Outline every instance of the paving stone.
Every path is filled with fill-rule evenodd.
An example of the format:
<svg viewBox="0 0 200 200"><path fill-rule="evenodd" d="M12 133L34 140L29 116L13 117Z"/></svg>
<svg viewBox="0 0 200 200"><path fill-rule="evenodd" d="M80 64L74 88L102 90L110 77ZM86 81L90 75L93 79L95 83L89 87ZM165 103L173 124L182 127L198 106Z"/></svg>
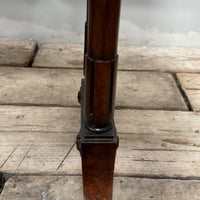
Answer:
<svg viewBox="0 0 200 200"><path fill-rule="evenodd" d="M36 50L37 48L37 44L36 42L32 40L4 38L0 38L0 67L3 66L23 67L29 67L31 64L35 55Z"/></svg>

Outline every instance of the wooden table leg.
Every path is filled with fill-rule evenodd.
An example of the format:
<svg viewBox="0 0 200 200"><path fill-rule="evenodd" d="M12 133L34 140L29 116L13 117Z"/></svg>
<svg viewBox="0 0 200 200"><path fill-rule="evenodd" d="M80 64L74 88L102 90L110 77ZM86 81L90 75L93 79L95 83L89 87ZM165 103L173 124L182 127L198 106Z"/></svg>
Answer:
<svg viewBox="0 0 200 200"><path fill-rule="evenodd" d="M87 200L101 200L105 199L106 200L112 200L113 183L114 167L117 144L114 142L108 143L104 143L98 142L100 143L83 143L82 146L82 167L83 179L84 199Z"/></svg>
<svg viewBox="0 0 200 200"><path fill-rule="evenodd" d="M81 154L82 160L83 185L84 193L84 200L112 200L112 194L114 170L116 151L119 143L114 122L114 111L118 60L117 49L120 9L120 0L88 0L87 5L87 18L85 35L84 67L84 73L85 77L82 81L81 91L79 93L78 97L81 104L81 129L77 139L77 146Z"/></svg>

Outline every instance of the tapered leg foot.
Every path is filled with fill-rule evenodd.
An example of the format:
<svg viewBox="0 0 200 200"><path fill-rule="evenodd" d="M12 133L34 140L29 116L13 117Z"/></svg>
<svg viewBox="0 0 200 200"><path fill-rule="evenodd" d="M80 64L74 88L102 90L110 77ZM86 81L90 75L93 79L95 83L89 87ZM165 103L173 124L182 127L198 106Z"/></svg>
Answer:
<svg viewBox="0 0 200 200"><path fill-rule="evenodd" d="M117 144L115 143L83 143L82 146L82 164L83 184L84 196L84 200L112 200L113 183L114 169L115 158L116 154Z"/></svg>
<svg viewBox="0 0 200 200"><path fill-rule="evenodd" d="M112 199L114 168L115 163L116 151L118 147L119 141L116 130L114 120L111 122L112 128L109 130L101 133L93 132L85 127L86 125L83 112L83 108L84 102L83 103L84 80L82 80L82 84L81 89L79 95L80 95L81 109L81 128L78 136L77 137L77 147L80 152L82 160L83 189L84 195L84 200L112 200Z"/></svg>

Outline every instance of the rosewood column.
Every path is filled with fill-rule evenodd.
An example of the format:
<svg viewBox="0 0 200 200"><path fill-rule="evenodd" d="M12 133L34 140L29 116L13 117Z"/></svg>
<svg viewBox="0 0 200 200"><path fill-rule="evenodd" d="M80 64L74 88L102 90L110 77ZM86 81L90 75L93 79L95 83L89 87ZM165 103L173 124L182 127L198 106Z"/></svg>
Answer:
<svg viewBox="0 0 200 200"><path fill-rule="evenodd" d="M118 146L118 139L113 118L114 112L117 73L118 57L117 53L120 9L120 0L88 0L87 5L87 18L85 35L84 72L85 77L82 81L82 85L79 94L79 100L81 104L81 129L77 139L77 147L81 153L82 161L84 200L111 200L112 198L113 179L116 150Z"/></svg>

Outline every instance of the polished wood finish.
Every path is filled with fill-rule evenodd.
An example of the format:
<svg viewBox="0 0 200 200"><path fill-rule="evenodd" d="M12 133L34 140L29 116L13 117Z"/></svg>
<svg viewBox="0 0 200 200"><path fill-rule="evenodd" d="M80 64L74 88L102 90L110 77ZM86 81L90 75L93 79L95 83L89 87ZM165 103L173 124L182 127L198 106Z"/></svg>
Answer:
<svg viewBox="0 0 200 200"><path fill-rule="evenodd" d="M88 14L87 18L88 26L88 34L87 38L89 39L87 45L87 55L95 59L102 60L108 60L112 59L116 56L117 52L118 36L119 23L120 11L120 4L121 4L120 0L88 0Z"/></svg>
<svg viewBox="0 0 200 200"><path fill-rule="evenodd" d="M102 199L110 200L112 199L113 185L114 165L117 145L114 143L106 144L108 143L85 143L87 144L83 144L82 149L83 147L82 156L82 166L84 190L84 200L104 200Z"/></svg>
<svg viewBox="0 0 200 200"><path fill-rule="evenodd" d="M90 58L86 56L86 60L85 81L85 105L84 109L85 113L86 124L89 129L95 132L105 132L105 130L109 130L112 128L111 123L112 119L113 119L116 88L117 65L117 56L115 60L107 61L95 61Z"/></svg>
<svg viewBox="0 0 200 200"><path fill-rule="evenodd" d="M81 154L82 158L83 187L84 195L84 200L112 200L112 194L114 170L116 151L119 143L113 118L114 112L117 74L118 58L117 52L120 9L120 0L88 0L87 5L87 21L85 25L85 40L84 63L84 72L85 78L82 82L81 90L78 95L79 102L81 103L81 129L77 139L77 146Z"/></svg>
<svg viewBox="0 0 200 200"><path fill-rule="evenodd" d="M117 62L118 58L117 54L118 38L119 21L120 11L120 0L88 0L87 28L86 33L87 42L87 46L85 54L85 98L84 114L87 124L88 128L92 128L93 131L101 132L112 128L111 126L111 122L113 118L114 109L115 92L116 88Z"/></svg>

